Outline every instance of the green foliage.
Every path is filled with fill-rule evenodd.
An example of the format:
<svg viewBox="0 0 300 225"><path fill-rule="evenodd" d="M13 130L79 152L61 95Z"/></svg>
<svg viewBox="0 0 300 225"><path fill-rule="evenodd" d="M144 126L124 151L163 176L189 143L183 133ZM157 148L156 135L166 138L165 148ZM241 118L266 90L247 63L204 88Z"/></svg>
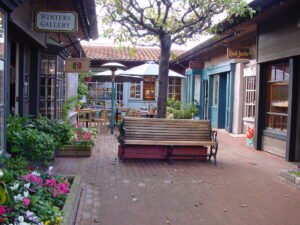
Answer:
<svg viewBox="0 0 300 225"><path fill-rule="evenodd" d="M68 119L68 114L70 110L72 107L73 105L74 107L77 102L78 98L77 96L70 96L72 97L68 97L65 102L63 106L63 120L66 122Z"/></svg>
<svg viewBox="0 0 300 225"><path fill-rule="evenodd" d="M10 170L18 172L22 173L20 172L24 171L28 169L29 163L27 159L23 157L17 157L13 158L9 158L6 162L6 167L9 171Z"/></svg>
<svg viewBox="0 0 300 225"><path fill-rule="evenodd" d="M176 110L180 110L182 105L182 102L178 100L177 100L174 98L168 98L167 101L167 107L169 107Z"/></svg>
<svg viewBox="0 0 300 225"><path fill-rule="evenodd" d="M16 137L15 142L11 143L11 153L12 153L19 156L27 158L29 160L37 161L45 163L46 162L54 159L54 153L57 147L57 144L54 139L52 135L47 134L36 129L25 129L18 132L18 133Z"/></svg>
<svg viewBox="0 0 300 225"><path fill-rule="evenodd" d="M174 111L174 119L189 119L193 118L193 117L198 111L197 107L191 104L188 104L186 107L180 110L178 110Z"/></svg>
<svg viewBox="0 0 300 225"><path fill-rule="evenodd" d="M78 95L79 96L84 96L88 94L88 87L85 83L81 82L83 83L79 83L78 86L78 93L77 91Z"/></svg>
<svg viewBox="0 0 300 225"><path fill-rule="evenodd" d="M7 137L9 149L9 152L16 156L23 157L27 159L46 164L49 161L54 159L54 154L56 149L68 141L72 135L70 125L66 123L58 123L57 121L51 120L45 117L40 117L35 119L31 118L21 118L17 116L10 116L8 120L7 128Z"/></svg>
<svg viewBox="0 0 300 225"><path fill-rule="evenodd" d="M36 129L52 136L54 139L57 145L60 146L62 145L69 140L72 134L71 129L71 125L65 122L58 122L54 120L52 120L46 117L39 117L39 118L31 120L32 126Z"/></svg>
<svg viewBox="0 0 300 225"><path fill-rule="evenodd" d="M174 119L189 119L193 118L194 115L198 113L198 108L195 106L191 104L186 105L188 106L182 107L182 102L173 98L167 100L167 112L170 114L172 114Z"/></svg>

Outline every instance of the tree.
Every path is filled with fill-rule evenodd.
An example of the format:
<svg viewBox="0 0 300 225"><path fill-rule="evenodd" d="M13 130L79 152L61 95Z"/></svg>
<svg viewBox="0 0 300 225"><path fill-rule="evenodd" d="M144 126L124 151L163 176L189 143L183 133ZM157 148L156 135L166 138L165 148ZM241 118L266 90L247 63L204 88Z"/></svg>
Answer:
<svg viewBox="0 0 300 225"><path fill-rule="evenodd" d="M252 14L253 12L248 6L245 0L97 0L102 8L102 16L103 32L108 38L113 38L118 42L131 41L134 45L139 44L155 45L159 43L160 49L159 72L158 112L158 117L163 119L166 115L166 108L168 81L168 75L170 52L172 43L183 44L189 39L193 37L197 34L202 34L212 28L215 17L225 12L229 15L240 16Z"/></svg>

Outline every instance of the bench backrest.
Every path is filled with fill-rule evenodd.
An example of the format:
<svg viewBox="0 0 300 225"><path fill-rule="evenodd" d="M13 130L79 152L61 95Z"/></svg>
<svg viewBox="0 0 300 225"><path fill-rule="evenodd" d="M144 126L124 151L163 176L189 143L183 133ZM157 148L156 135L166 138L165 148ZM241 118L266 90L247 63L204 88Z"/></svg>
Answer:
<svg viewBox="0 0 300 225"><path fill-rule="evenodd" d="M170 140L185 141L211 141L211 125L210 121L206 120L200 120L170 119L148 118L126 117L124 119L124 124L125 134L124 138L129 140L149 140L166 141Z"/></svg>

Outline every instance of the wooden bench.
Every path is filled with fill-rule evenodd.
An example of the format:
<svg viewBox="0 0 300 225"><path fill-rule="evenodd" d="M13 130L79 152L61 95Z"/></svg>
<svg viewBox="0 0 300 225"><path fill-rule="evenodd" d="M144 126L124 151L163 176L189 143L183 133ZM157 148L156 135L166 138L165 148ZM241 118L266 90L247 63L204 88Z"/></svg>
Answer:
<svg viewBox="0 0 300 225"><path fill-rule="evenodd" d="M218 149L217 132L212 130L210 121L202 120L161 119L153 118L125 117L124 119L123 130L120 131L122 136L119 140L121 144L121 150L120 157L123 161L125 155L126 147L131 145L138 146L146 145L149 146L163 146L167 147L167 153L166 157L171 163L174 156L187 157L206 157L209 161L213 156L215 165L216 163L216 157ZM204 154L197 154L193 155L189 154L176 154L173 150L175 146L201 146L210 147L210 150Z"/></svg>

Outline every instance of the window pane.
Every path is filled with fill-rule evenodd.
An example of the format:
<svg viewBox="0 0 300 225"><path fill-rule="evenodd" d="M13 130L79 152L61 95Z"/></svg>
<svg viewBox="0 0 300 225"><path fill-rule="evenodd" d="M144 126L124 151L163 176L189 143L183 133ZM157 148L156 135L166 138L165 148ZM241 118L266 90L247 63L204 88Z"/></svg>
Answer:
<svg viewBox="0 0 300 225"><path fill-rule="evenodd" d="M213 79L213 106L219 105L218 104L218 94L219 90L218 92L219 86L219 76L214 76Z"/></svg>
<svg viewBox="0 0 300 225"><path fill-rule="evenodd" d="M5 16L1 11L0 14L0 58L4 58L5 54L4 56L5 50L5 30L6 32L5 27Z"/></svg>
<svg viewBox="0 0 300 225"><path fill-rule="evenodd" d="M266 109L267 113L266 114L266 120L265 124L266 128L278 131L285 132L287 131L287 127L288 105L288 84L289 74L287 73L288 69L288 63L283 63L269 66L267 75L268 79L267 84L267 95L266 104L267 102Z"/></svg>
<svg viewBox="0 0 300 225"><path fill-rule="evenodd" d="M3 104L4 102L4 61L0 60L0 104Z"/></svg>
<svg viewBox="0 0 300 225"><path fill-rule="evenodd" d="M256 77L252 76L254 77L246 77L245 94L245 113L244 117L248 119L254 120L255 112L255 104L256 86Z"/></svg>
<svg viewBox="0 0 300 225"><path fill-rule="evenodd" d="M130 98L135 99L140 99L141 97L141 84L136 82L131 82L130 85Z"/></svg>

